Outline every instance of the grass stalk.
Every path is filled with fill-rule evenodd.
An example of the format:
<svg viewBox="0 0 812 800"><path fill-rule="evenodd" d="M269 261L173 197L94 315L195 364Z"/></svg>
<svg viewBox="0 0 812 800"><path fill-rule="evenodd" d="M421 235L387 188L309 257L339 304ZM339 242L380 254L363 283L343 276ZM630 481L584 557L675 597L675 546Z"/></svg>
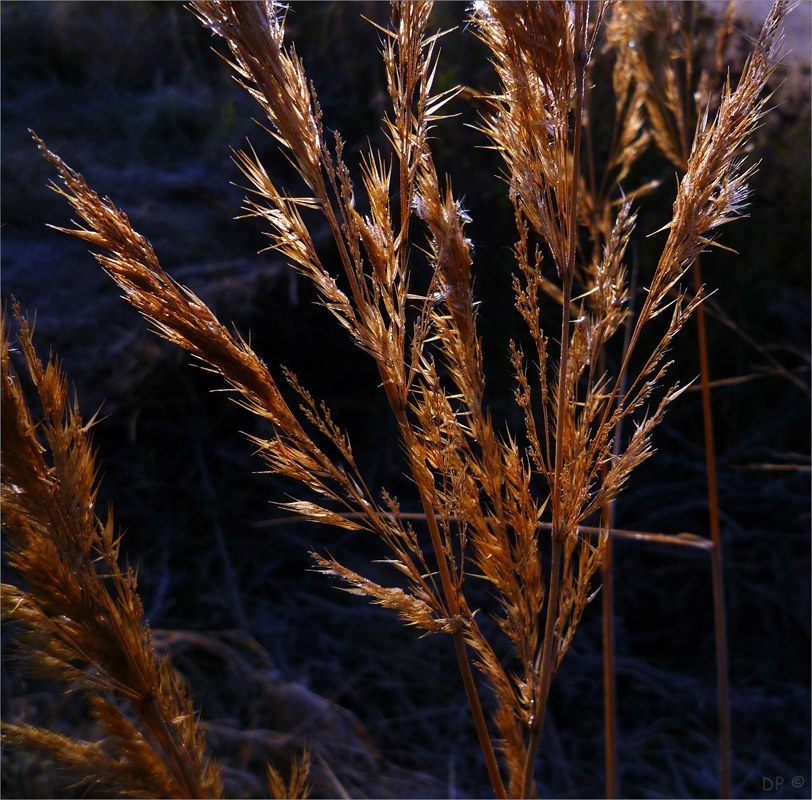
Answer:
<svg viewBox="0 0 812 800"><path fill-rule="evenodd" d="M487 725L467 652L464 631L460 624L453 632L452 636L459 669L477 736L495 798L505 800L507 795ZM452 581L434 509L417 469L413 471L437 564L444 598L451 615L459 617L461 605L459 592ZM392 408L405 441L412 435L404 410L395 404L394 400L389 393Z"/></svg>
<svg viewBox="0 0 812 800"><path fill-rule="evenodd" d="M537 704L537 713L532 724L526 754L522 787L520 797L525 798L529 797L533 787L535 761L542 737L552 678L552 670L555 639L555 624L557 613L560 582L560 564L562 548L562 539L553 533L552 543L549 592L540 669L541 679Z"/></svg>
<svg viewBox="0 0 812 800"><path fill-rule="evenodd" d="M605 787L607 800L617 797L619 792L617 766L617 711L614 609L613 543L609 540L606 545L601 570L602 581L601 592L602 599L603 665L604 731ZM608 528L614 515L614 500L602 510L603 523Z"/></svg>
<svg viewBox="0 0 812 800"><path fill-rule="evenodd" d="M617 720L616 661L614 615L614 590L613 545L611 533L616 527L616 499L612 499L601 509L601 528L608 532L608 536L601 569L602 581L602 610L604 721L605 783L607 800L620 795L619 784L617 746ZM628 315L624 326L623 357L630 347L634 307L637 288L638 266L637 254L635 250L630 281ZM615 428L613 455L616 459L620 454L623 431L623 420L621 417ZM619 403L623 401L627 387L625 376L620 385Z"/></svg>
<svg viewBox="0 0 812 800"><path fill-rule="evenodd" d="M672 534L612 528L607 531L609 538L654 544L670 545L710 551L713 547L712 541L706 537L687 532ZM298 515L289 515L261 521L253 524L255 528L275 527L285 525L308 522L305 518ZM425 521L426 515L421 512L398 512L398 518L404 521ZM591 536L599 536L604 529L600 526L579 525L579 532ZM538 527L543 530L551 530L552 524L548 522L539 522ZM362 515L355 513L348 513L343 516L348 519L361 519Z"/></svg>
<svg viewBox="0 0 812 800"><path fill-rule="evenodd" d="M716 657L719 747L719 789L721 798L730 797L731 734L730 723L728 651L722 541L720 522L712 405L706 324L704 310L700 304L696 318L702 404L704 443L710 532L713 546L711 555L714 628ZM702 285L701 265L698 258L693 267L694 279L697 287Z"/></svg>
<svg viewBox="0 0 812 800"><path fill-rule="evenodd" d="M479 698L468 655L463 630L453 632L452 636L459 667L476 731L478 741L484 757L486 767L495 798L499 800L506 800L507 794L502 778Z"/></svg>
<svg viewBox="0 0 812 800"><path fill-rule="evenodd" d="M702 403L703 430L710 534L713 547L711 552L713 608L717 679L719 757L719 797L724 798L730 797L730 759L731 755L728 671L728 654L723 561L718 495L712 403L705 313L701 303L696 315L698 356L700 364L700 379ZM685 109L684 119L687 126L692 96L690 89L693 83L694 4L684 2L683 31L685 44L683 101ZM695 287L699 292L703 284L700 259L696 258L692 268ZM686 165L688 158L688 133L683 126L682 141Z"/></svg>
<svg viewBox="0 0 812 800"><path fill-rule="evenodd" d="M507 794L501 775L468 657L463 627L458 627L452 634L456 656L478 740L484 759L490 782L497 800L506 800ZM421 499L426 515L426 521L439 568L442 586L446 601L453 614L458 615L460 610L459 596L452 584L434 511L424 491L420 489Z"/></svg>

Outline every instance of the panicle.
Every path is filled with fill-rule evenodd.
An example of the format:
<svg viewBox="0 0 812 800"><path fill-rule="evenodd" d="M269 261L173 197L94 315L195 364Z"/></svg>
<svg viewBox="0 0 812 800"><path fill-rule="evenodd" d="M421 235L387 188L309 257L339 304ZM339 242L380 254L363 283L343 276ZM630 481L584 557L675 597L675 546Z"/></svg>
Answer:
<svg viewBox="0 0 812 800"><path fill-rule="evenodd" d="M9 562L20 584L4 584L2 593L4 620L19 625L32 668L41 676L65 682L69 690L86 692L104 738L90 744L25 723L2 725L4 744L44 750L77 774L125 796L164 797L221 797L220 769L208 756L204 737L183 680L154 649L132 571L120 569L112 512L104 523L96 514L97 470L88 432L94 421L84 424L76 404L69 402L66 379L54 358L44 365L35 352L31 327L15 303L14 311L22 360L42 409L36 416L28 406L19 378L13 368L9 326L4 314L0 350L2 366L2 522Z"/></svg>

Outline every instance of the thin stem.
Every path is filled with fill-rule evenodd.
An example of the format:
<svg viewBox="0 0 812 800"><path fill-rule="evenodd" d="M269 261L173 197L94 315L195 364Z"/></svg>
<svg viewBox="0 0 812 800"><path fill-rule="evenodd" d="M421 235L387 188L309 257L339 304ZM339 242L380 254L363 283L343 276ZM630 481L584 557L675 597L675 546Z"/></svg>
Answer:
<svg viewBox="0 0 812 800"><path fill-rule="evenodd" d="M458 630L452 636L462 679L464 684L477 735L483 754L494 795L497 800L506 800L507 794L487 727L467 653L463 630Z"/></svg>
<svg viewBox="0 0 812 800"><path fill-rule="evenodd" d="M505 800L507 796L472 672L465 644L464 631L460 628L452 634L459 668L479 742L495 797L499 800ZM410 461L410 469L417 485L439 572L442 589L447 608L452 616L458 616L461 609L459 590L452 581L445 552L434 509L427 492L424 480L420 479L421 469ZM411 430L404 409L396 403L396 398L387 393L408 453L414 453L414 448L410 446Z"/></svg>
<svg viewBox="0 0 812 800"><path fill-rule="evenodd" d="M589 227L593 241L593 251L592 258L597 263L600 258L600 222L598 218L598 210L602 205L599 195L596 191L596 176L593 139L592 134L592 104L591 79L588 78L585 82L584 105L586 112L587 123L585 127L584 136L587 161L587 172L589 184L589 195L591 199L591 211L589 223ZM604 178L609 170L604 170Z"/></svg>
<svg viewBox="0 0 812 800"><path fill-rule="evenodd" d="M688 532L673 534L617 529L612 529L607 531L610 537L634 541L677 546L710 551L714 548L712 541L706 537L701 536ZM290 515L254 523L252 527L270 527L307 522L307 519L299 515ZM604 532L603 527L597 526L578 525L579 533L592 536L597 536ZM400 512L397 516L402 520L425 521L426 515L421 512ZM348 519L356 519L363 518L367 515L358 512L348 512L341 515ZM551 522L541 522L537 525L544 530L551 530L552 526Z"/></svg>
<svg viewBox="0 0 812 800"><path fill-rule="evenodd" d="M605 749L606 791L607 800L618 796L620 792L617 765L617 706L614 607L613 543L610 536L606 542L601 568L602 576L603 673ZM638 265L637 254L635 249L629 288L629 300L624 328L623 355L630 348L632 325L637 287ZM612 499L602 509L601 527L608 531L614 528L616 520L616 499ZM613 456L619 457L623 433L623 417L615 425ZM619 402L623 402L627 389L628 380L624 378L620 385ZM602 471L604 479L609 465L605 464Z"/></svg>
<svg viewBox="0 0 812 800"><path fill-rule="evenodd" d="M684 46L684 84L682 96L683 102L683 115L680 128L680 138L682 149L682 157L686 167L689 158L688 139L687 131L691 108L691 102L693 82L694 15L694 2L690 0L684 0L682 22Z"/></svg>
<svg viewBox="0 0 812 800"><path fill-rule="evenodd" d="M555 625L558 609L558 601L560 578L560 559L562 548L562 541L553 534L551 555L550 580L541 664L541 681L536 703L536 714L533 720L525 760L522 787L520 797L527 798L532 790L536 755L541 741L552 680L555 630Z"/></svg>
<svg viewBox="0 0 812 800"><path fill-rule="evenodd" d="M499 800L504 800L507 796L478 694L467 653L463 629L457 629L452 635L459 668L465 689L477 735L495 797ZM434 510L420 481L417 481L432 544L440 573L441 582L446 603L454 616L460 613L460 600L458 591L452 583Z"/></svg>
<svg viewBox="0 0 812 800"><path fill-rule="evenodd" d="M713 547L711 554L714 626L716 654L719 749L719 797L724 798L730 797L730 777L731 743L728 673L728 653L723 561L714 437L713 417L705 313L701 303L697 310L697 341L700 370L704 441L710 534ZM684 107L683 150L687 168L688 151L687 134L685 130L688 120L692 84L694 7L692 3L686 2L683 6L683 29L685 44ZM693 264L694 285L698 292L703 285L700 261L698 257Z"/></svg>
<svg viewBox="0 0 812 800"><path fill-rule="evenodd" d="M607 800L617 797L619 793L617 765L617 711L614 611L613 545L610 539L605 546L602 563L602 616L603 650L604 741L605 771L605 788ZM614 515L614 502L609 502L601 511L604 522L608 528Z"/></svg>
<svg viewBox="0 0 812 800"><path fill-rule="evenodd" d="M730 793L731 737L728 674L728 652L722 544L719 511L717 475L715 453L713 419L707 339L704 310L701 304L697 310L698 353L700 364L704 439L705 449L710 532L713 545L711 555L714 623L716 654L719 742L720 756L720 798L728 798ZM700 265L698 258L693 265L695 283L698 288L703 284Z"/></svg>

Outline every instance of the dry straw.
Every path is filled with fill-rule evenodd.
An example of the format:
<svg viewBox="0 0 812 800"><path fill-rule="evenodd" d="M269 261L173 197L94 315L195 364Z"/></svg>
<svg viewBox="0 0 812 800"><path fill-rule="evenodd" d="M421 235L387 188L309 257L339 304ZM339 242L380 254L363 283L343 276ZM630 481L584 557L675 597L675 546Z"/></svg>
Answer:
<svg viewBox="0 0 812 800"><path fill-rule="evenodd" d="M328 555L314 556L321 569L423 632L450 635L494 795L526 798L535 794L535 770L551 683L594 591L609 532L586 527L622 489L632 471L651 454L651 434L682 389L666 384L670 343L703 299L683 281L698 255L712 245L720 225L741 216L753 167L744 165L743 153L766 108L765 87L773 71L787 2L776 2L735 87L728 78L713 97L714 70L702 75L693 139L672 66L659 80L638 43L663 9L655 5L547 2L475 2L472 25L489 49L500 87L487 101L480 128L501 155L516 222L514 306L527 331L526 343L509 348L523 425L510 432L495 424L485 401L485 377L472 275L471 220L434 163L429 132L457 90L435 91L438 35L428 34L430 1L392 4L391 25L384 32L383 57L391 109L382 124L392 151L365 153L354 184L340 135L328 136L314 90L295 51L284 44L285 8L273 2L196 2L191 10L227 44L234 73L267 114L269 131L295 167L305 188L292 193L278 186L252 150L235 157L251 188L246 211L264 221L273 246L316 288L321 302L376 365L425 519L430 550L391 494L368 487L342 427L290 372L276 377L243 339L227 330L200 299L165 273L149 243L110 200L98 196L75 171L37 140L61 179L53 188L73 206L80 222L68 232L95 246L100 265L157 331L221 375L247 409L267 421L267 435L253 440L269 468L301 485L302 497L284 505L306 519L378 537L389 549L392 583L377 584ZM221 789L179 678L153 652L132 577L118 568L112 524L98 522L93 506L95 469L79 414L67 406L65 383L55 365L40 366L22 320L23 353L45 411L35 426L3 349L4 523L13 544L12 562L27 588L5 590L8 614L24 623L38 663L89 690L108 739L98 744L81 743L24 726L6 728L7 739L45 748L77 768L85 757L124 794L215 797ZM634 205L652 186L625 187L636 161L652 141L683 170L662 250L628 331L628 345L617 369L609 373L605 351L629 318L627 247L636 225ZM614 50L615 124L604 175L595 175L590 99L594 53L602 46ZM339 253L339 271L322 261L308 227L319 214L326 220ZM484 582L499 604L496 632L479 624L475 600ZM560 329L544 332L539 310L549 294L561 305ZM291 787L271 776L271 790L305 792L306 766ZM419 295L413 267L427 260L431 277ZM492 695L489 723L472 666ZM108 694L129 703L135 718L122 716ZM623 419L635 422L628 438L616 436ZM493 636L507 639L513 658L497 657L505 648ZM355 197L364 194L366 211L359 211Z"/></svg>

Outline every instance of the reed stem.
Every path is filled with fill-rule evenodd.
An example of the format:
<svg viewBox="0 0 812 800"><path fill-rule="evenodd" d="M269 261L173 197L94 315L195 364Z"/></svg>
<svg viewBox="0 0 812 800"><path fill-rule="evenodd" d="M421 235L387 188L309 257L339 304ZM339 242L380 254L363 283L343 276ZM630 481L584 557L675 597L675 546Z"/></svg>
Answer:
<svg viewBox="0 0 812 800"><path fill-rule="evenodd" d="M720 798L728 798L730 793L731 737L730 723L728 650L722 543L720 522L712 404L706 326L704 310L701 304L697 310L697 335L700 369L703 422L710 532L713 545L711 556L714 625L716 653L719 746L719 770ZM694 279L698 289L702 284L701 268L698 258L693 265Z"/></svg>
<svg viewBox="0 0 812 800"><path fill-rule="evenodd" d="M613 544L611 540L606 543L601 570L602 582L603 677L604 719L605 792L607 800L617 797L619 793L617 766L617 713L614 607ZM602 509L602 516L607 527L611 526L611 519L614 515L614 504L611 502Z"/></svg>
<svg viewBox="0 0 812 800"><path fill-rule="evenodd" d="M535 761L542 735L552 680L554 653L555 622L558 610L558 599L560 584L560 560L562 548L562 538L553 533L552 542L549 591L540 670L541 681L536 704L536 715L532 722L525 760L521 794L521 798L528 798L533 787Z"/></svg>
<svg viewBox="0 0 812 800"><path fill-rule="evenodd" d="M730 794L730 772L731 746L728 674L728 653L723 563L714 436L713 416L705 312L701 303L697 310L697 342L700 371L704 442L710 535L713 546L711 554L713 605L717 682L719 749L719 798L727 798ZM683 27L686 51L684 61L684 127L682 133L683 150L687 169L688 147L687 127L693 78L694 8L693 3L684 2ZM703 285L700 258L692 266L695 286L698 292Z"/></svg>
<svg viewBox="0 0 812 800"><path fill-rule="evenodd" d="M613 543L611 533L616 523L616 499L612 499L602 509L601 528L606 531L607 538L602 565L602 605L604 708L606 791L607 800L620 795L617 761L617 716L616 663L614 613ZM637 254L635 249L629 288L629 299L628 314L624 327L623 356L631 345L632 325L637 290L638 268ZM613 450L613 457L620 455L624 421L620 418L615 428ZM621 404L626 394L628 381L625 377L621 381L618 400ZM604 464L604 475L609 466Z"/></svg>

